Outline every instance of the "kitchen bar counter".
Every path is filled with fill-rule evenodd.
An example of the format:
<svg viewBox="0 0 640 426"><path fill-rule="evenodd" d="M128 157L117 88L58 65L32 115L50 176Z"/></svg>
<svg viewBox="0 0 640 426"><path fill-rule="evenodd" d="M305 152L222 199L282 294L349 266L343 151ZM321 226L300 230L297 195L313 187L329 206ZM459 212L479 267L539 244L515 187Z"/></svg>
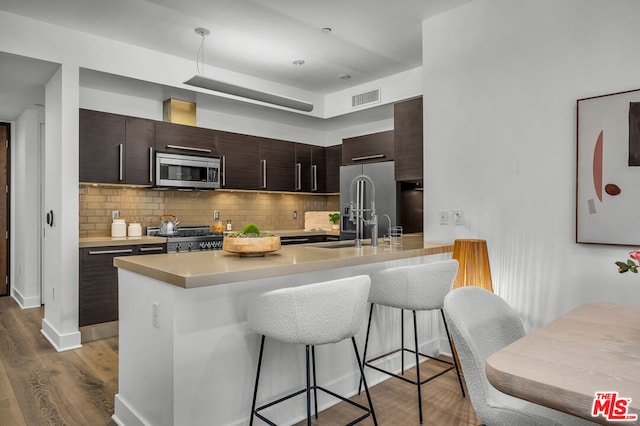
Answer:
<svg viewBox="0 0 640 426"><path fill-rule="evenodd" d="M114 266L184 288L192 288L303 273L423 256L451 252L454 247L450 244L424 242L422 234L403 235L402 245L392 246L380 239L378 247L364 245L360 248L355 248L352 241L346 241L284 246L277 252L268 253L263 257L243 257L222 251L209 251L121 257L114 259ZM328 248L344 246L346 242L351 246L338 248Z"/></svg>
<svg viewBox="0 0 640 426"><path fill-rule="evenodd" d="M119 276L119 378L113 419L119 425L247 425L249 420L260 338L247 324L247 309L252 299L266 291L376 272L391 267L428 263L451 258L452 244L424 243L422 234L404 235L402 247L391 247L381 241L378 247L318 248L332 244L343 245L346 241L286 246L261 258L242 258L222 251L151 255L116 258ZM265 349L269 354L260 377L262 385L258 397L259 404L272 397L300 389L304 386L304 347L268 340ZM359 373L348 341L332 345L321 345L316 351L323 386L343 395L357 395ZM400 316L390 308L378 306L380 320L376 322L376 337L369 342L370 353L385 353L397 345ZM449 349L446 337L436 324L438 312L418 315L421 340L420 352L437 356L441 347ZM277 424L294 424L305 417L304 402L296 397L266 413ZM399 372L400 363L397 358L381 361L381 368ZM368 370L367 378L371 385L387 379L387 375ZM364 318L356 338L361 349L367 322ZM320 411L338 401L321 397L319 404Z"/></svg>

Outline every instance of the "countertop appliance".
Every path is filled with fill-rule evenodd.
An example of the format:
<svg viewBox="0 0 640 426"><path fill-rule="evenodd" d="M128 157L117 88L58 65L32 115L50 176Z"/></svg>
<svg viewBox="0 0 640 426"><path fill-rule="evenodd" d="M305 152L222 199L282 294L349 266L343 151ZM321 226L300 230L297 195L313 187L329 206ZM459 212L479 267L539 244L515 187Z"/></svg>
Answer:
<svg viewBox="0 0 640 426"><path fill-rule="evenodd" d="M166 236L167 240L167 253L190 252L194 251L215 250L221 250L223 241L224 235L219 233L212 233L208 225L188 225L188 226L179 226L177 234ZM146 236L160 236L160 226L150 226L146 228Z"/></svg>
<svg viewBox="0 0 640 426"><path fill-rule="evenodd" d="M171 154L157 151L156 156L155 179L155 187L160 189L165 188L173 188L187 190L210 190L220 188L220 159L216 158L181 154Z"/></svg>
<svg viewBox="0 0 640 426"><path fill-rule="evenodd" d="M351 191L351 185L354 179L361 174L369 177L375 186L375 207L378 224L378 239L382 238L389 233L390 221L392 226L398 225L396 221L398 217L396 213L398 185L394 178L394 161L386 161L388 162L370 163L344 166L340 166L340 197L341 215L340 240L351 240L356 239L356 225L349 221L350 202L354 201L357 195L356 190ZM358 193L362 196L361 205L367 208L371 208L371 189L369 180L365 179L362 183ZM371 238L372 226L366 226L362 228L363 234L361 238L367 239ZM369 215L365 213L365 219L370 219Z"/></svg>

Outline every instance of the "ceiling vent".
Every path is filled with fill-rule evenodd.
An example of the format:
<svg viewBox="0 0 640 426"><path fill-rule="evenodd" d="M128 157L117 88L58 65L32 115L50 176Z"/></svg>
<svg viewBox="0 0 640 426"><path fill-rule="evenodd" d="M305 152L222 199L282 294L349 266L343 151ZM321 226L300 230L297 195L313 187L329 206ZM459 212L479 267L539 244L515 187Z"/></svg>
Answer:
<svg viewBox="0 0 640 426"><path fill-rule="evenodd" d="M376 89L368 92L355 95L352 96L352 108L354 108L366 105L380 102L380 89Z"/></svg>

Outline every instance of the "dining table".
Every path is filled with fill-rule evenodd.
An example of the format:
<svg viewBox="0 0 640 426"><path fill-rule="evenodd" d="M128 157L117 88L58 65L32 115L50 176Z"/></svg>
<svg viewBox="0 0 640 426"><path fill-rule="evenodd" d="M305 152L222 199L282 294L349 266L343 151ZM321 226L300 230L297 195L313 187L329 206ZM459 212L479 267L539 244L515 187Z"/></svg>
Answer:
<svg viewBox="0 0 640 426"><path fill-rule="evenodd" d="M509 395L603 424L640 424L640 306L607 302L585 303L489 356L486 361L486 374L489 381L495 388Z"/></svg>

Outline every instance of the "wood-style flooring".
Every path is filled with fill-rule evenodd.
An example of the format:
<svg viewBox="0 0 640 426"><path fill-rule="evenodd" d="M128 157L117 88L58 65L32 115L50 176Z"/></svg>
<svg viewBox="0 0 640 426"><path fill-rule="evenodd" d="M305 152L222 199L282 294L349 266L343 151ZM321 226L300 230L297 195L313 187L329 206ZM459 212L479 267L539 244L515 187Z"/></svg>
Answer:
<svg viewBox="0 0 640 426"><path fill-rule="evenodd" d="M43 310L38 308L22 310L11 297L0 297L0 425L77 425L81 426L116 425L111 419L114 408L114 396L117 392L118 366L118 337L85 343L80 349L57 353L40 332ZM453 426L478 425L479 421L473 410L469 398L462 398L455 373L449 372L423 386L424 425ZM396 379L390 379L372 388L371 393L379 425L418 426L417 394L416 387ZM341 403L321 413L314 425L331 425L344 424L359 416L359 412L347 404ZM366 405L364 392L354 399ZM433 363L422 363L425 374ZM372 421L368 419L360 424L372 425ZM217 426L213 418L211 425ZM262 423L258 419L254 424Z"/></svg>

